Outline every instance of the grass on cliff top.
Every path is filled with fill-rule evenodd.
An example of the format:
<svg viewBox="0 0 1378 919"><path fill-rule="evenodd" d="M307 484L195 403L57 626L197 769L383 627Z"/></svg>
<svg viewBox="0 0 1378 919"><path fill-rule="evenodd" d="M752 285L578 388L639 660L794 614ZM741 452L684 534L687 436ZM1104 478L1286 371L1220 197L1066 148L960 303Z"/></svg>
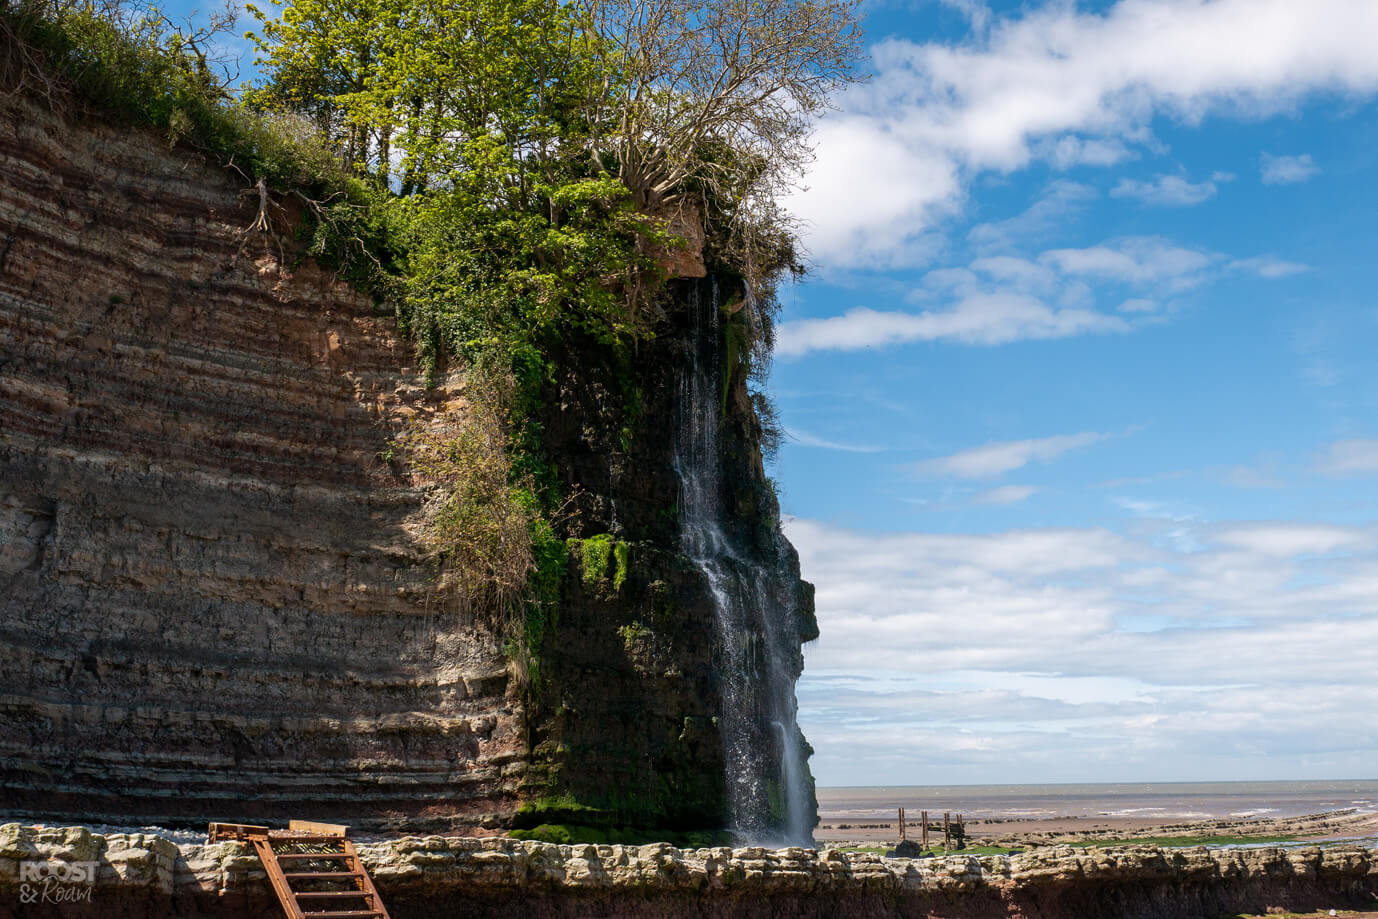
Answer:
<svg viewBox="0 0 1378 919"><path fill-rule="evenodd" d="M633 828L601 828L576 824L557 824L547 823L528 829L517 829L508 833L512 838L533 840L561 844L608 844L641 845L666 842L680 849L710 848L720 846L731 845L730 836L724 832L667 832L663 830L648 830Z"/></svg>
<svg viewBox="0 0 1378 919"><path fill-rule="evenodd" d="M134 0L90 0L72 4L57 0L11 0L0 4L0 90L10 93L24 92L40 103L78 102L81 110L133 128L150 128L242 176L251 193L259 181L264 195L289 196L303 207L305 220L297 235L304 251L367 291L380 295L389 287L395 254L387 243L381 189L353 175L311 120L290 111L255 111L240 103L228 86L228 78L203 56L200 48L233 31L233 20L213 15L207 28L178 27L155 8ZM273 214L287 212L278 204L265 202L262 217L270 228Z"/></svg>

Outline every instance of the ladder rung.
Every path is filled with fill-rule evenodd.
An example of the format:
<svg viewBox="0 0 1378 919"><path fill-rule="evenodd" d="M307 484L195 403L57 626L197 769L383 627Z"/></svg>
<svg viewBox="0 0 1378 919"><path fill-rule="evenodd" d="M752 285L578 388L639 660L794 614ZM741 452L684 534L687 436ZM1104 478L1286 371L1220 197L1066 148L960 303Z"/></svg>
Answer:
<svg viewBox="0 0 1378 919"><path fill-rule="evenodd" d="M372 894L364 890L357 890L337 891L294 891L294 894L297 899L310 898L371 898Z"/></svg>
<svg viewBox="0 0 1378 919"><path fill-rule="evenodd" d="M336 911L314 912L303 914L314 919L346 919L346 917L369 917L369 919L376 919L382 915L378 910L347 910L345 911Z"/></svg>
<svg viewBox="0 0 1378 919"><path fill-rule="evenodd" d="M278 860L333 859L349 859L355 857L349 853L338 852L334 853L274 853Z"/></svg>
<svg viewBox="0 0 1378 919"><path fill-rule="evenodd" d="M339 879L362 878L364 872L356 872L343 871L339 872L288 872L282 875L287 879Z"/></svg>

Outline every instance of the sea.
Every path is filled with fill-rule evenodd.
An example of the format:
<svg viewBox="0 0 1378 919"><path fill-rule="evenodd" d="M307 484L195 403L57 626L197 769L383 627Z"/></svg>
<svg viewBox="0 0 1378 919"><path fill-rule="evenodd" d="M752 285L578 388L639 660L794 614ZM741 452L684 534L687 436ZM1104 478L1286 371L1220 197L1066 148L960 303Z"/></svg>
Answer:
<svg viewBox="0 0 1378 919"><path fill-rule="evenodd" d="M1378 812L1378 780L1350 780L1342 781L1308 781L978 785L835 787L818 787L819 814L824 822L844 820L857 821L894 819L898 806L917 818L919 811L961 813L967 819L1033 820L1066 817L1102 817L1197 820L1255 817L1291 817L1345 809Z"/></svg>

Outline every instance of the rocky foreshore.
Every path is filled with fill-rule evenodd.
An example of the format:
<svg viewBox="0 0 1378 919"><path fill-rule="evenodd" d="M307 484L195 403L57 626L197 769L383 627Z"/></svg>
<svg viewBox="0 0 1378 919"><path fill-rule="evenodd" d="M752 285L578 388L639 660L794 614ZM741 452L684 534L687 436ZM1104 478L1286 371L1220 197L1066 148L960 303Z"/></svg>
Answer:
<svg viewBox="0 0 1378 919"><path fill-rule="evenodd" d="M964 856L911 860L834 850L741 848L682 850L666 845L557 845L501 838L431 837L412 837L362 845L359 849L394 919L455 916L612 917L902 916L907 917L1216 917L1224 913L1371 907L1378 902L1378 851L1357 845L1293 848L1167 850L1146 846L1094 849L1047 847L1012 856ZM0 917L280 917L262 866L251 849L238 843L178 844L153 834L95 834L83 827L41 828L9 824L0 827ZM36 862L70 902L41 902L42 884L26 883L24 865ZM60 866L94 862L91 882Z"/></svg>
<svg viewBox="0 0 1378 919"><path fill-rule="evenodd" d="M1258 817L1196 820L1173 823L1154 823L1149 826L1134 828L1113 825L1085 826L1092 818L1070 820L1064 829L995 833L975 820L972 825L973 840L981 845L1004 846L1045 846L1084 840L1223 836L1292 837L1299 839L1343 839L1378 834L1378 812L1349 808L1313 814L1281 817Z"/></svg>

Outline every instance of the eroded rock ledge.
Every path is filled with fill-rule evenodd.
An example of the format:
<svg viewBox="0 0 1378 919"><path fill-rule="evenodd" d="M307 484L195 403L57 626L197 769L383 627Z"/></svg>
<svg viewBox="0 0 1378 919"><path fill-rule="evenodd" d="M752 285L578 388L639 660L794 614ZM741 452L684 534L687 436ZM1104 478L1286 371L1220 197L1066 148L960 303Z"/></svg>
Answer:
<svg viewBox="0 0 1378 919"><path fill-rule="evenodd" d="M462 916L590 917L923 916L966 917L1213 917L1230 912L1370 906L1378 901L1378 852L1358 845L1285 849L1166 850L1145 846L1086 850L1057 846L1014 856L952 857L912 861L836 851L749 848L681 850L668 846L556 845L502 838L431 837L406 838L363 845L360 851L394 918ZM154 834L97 835L82 827L36 829L9 823L0 828L0 917L267 917L279 915L262 868L248 847L233 843L178 845ZM20 903L20 866L31 859L49 862L95 861L99 868L89 902L60 906Z"/></svg>

